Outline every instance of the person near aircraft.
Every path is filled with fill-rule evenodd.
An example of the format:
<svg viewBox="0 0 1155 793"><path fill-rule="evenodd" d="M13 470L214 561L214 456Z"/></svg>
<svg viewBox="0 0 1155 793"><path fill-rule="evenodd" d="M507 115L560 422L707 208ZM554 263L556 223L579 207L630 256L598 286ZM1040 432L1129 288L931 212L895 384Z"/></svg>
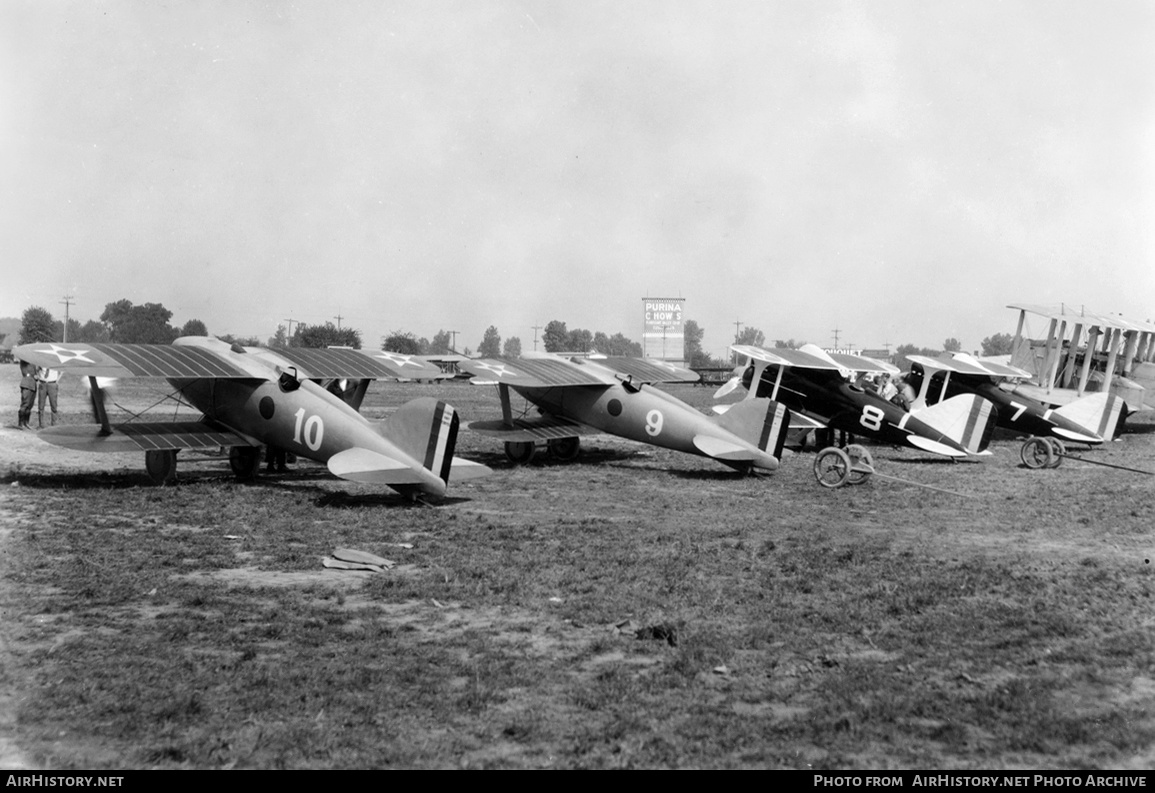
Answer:
<svg viewBox="0 0 1155 793"><path fill-rule="evenodd" d="M898 393L898 390L888 373L883 373L880 377L881 381L878 393L884 399L891 402Z"/></svg>
<svg viewBox="0 0 1155 793"><path fill-rule="evenodd" d="M20 393L21 399L18 411L18 429L31 429L29 422L33 405L35 401L37 391L36 368L33 364L21 359L19 362L21 374Z"/></svg>
<svg viewBox="0 0 1155 793"><path fill-rule="evenodd" d="M58 406L58 384L62 374L60 370L43 367L37 367L36 374L36 379L38 386L38 428L44 429L44 412L46 399L50 406L50 422L52 426L56 425Z"/></svg>
<svg viewBox="0 0 1155 793"><path fill-rule="evenodd" d="M909 410L916 397L916 393L908 380L909 373L905 373L894 377L893 384L896 393L888 400L905 410Z"/></svg>

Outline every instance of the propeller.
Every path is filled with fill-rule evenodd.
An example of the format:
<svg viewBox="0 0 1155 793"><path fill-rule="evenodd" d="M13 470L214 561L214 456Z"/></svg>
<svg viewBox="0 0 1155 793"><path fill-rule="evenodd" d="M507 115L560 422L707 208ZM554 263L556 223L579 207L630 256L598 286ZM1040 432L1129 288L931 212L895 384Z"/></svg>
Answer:
<svg viewBox="0 0 1155 793"><path fill-rule="evenodd" d="M736 375L732 377L714 392L714 399L719 399L729 394L741 385L741 377Z"/></svg>

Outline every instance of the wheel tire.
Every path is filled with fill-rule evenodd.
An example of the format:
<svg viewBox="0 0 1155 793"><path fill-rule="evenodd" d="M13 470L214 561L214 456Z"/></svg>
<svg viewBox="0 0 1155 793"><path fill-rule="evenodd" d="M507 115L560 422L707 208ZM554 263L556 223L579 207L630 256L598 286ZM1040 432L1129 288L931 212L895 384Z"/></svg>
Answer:
<svg viewBox="0 0 1155 793"><path fill-rule="evenodd" d="M147 473L154 484L163 485L175 481L177 464L176 456L178 451L169 449L161 450L147 450L145 456L145 464Z"/></svg>
<svg viewBox="0 0 1155 793"><path fill-rule="evenodd" d="M242 446L235 446L230 448L229 459L230 467L239 481L248 481L254 479L258 472L261 459L261 451L258 447Z"/></svg>
<svg viewBox="0 0 1155 793"><path fill-rule="evenodd" d="M1027 468L1036 469L1047 467L1051 467L1054 457L1054 452L1052 447L1045 438L1034 437L1026 441L1021 448L1020 457L1023 463Z"/></svg>
<svg viewBox="0 0 1155 793"><path fill-rule="evenodd" d="M859 484L867 480L870 475L871 471L854 470L860 468L866 468L873 469L873 460L869 451L863 446L859 444L851 444L844 449L851 461L851 470L849 476L849 484Z"/></svg>
<svg viewBox="0 0 1155 793"><path fill-rule="evenodd" d="M576 459L580 451L580 440L577 436L568 438L552 439L548 441L548 448L551 456L560 461L564 462L568 462Z"/></svg>
<svg viewBox="0 0 1155 793"><path fill-rule="evenodd" d="M1053 460L1048 464L1047 468L1057 468L1062 464L1063 458L1067 451L1065 446L1062 441L1057 438L1049 437L1047 440L1053 452Z"/></svg>
<svg viewBox="0 0 1155 793"><path fill-rule="evenodd" d="M505 442L505 454L510 461L516 464L522 465L527 464L532 461L536 453L536 445L531 441L524 442Z"/></svg>
<svg viewBox="0 0 1155 793"><path fill-rule="evenodd" d="M844 485L850 480L850 472L852 465L850 457L844 450L834 447L828 447L817 454L814 464L814 471L816 479L821 486L829 488L836 488Z"/></svg>

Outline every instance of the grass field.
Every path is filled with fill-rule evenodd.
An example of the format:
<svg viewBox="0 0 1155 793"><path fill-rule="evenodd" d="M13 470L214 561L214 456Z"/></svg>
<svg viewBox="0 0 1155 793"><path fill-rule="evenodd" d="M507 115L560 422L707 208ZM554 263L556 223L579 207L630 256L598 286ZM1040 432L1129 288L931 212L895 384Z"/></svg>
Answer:
<svg viewBox="0 0 1155 793"><path fill-rule="evenodd" d="M997 440L985 462L957 464L887 447L871 448L880 473L957 492L953 495L880 478L834 492L815 485L811 453L791 456L773 477L743 478L708 460L597 435L577 463L510 467L497 444L462 431L458 453L494 467L494 476L454 486L439 507L412 506L396 495L334 479L311 462L245 486L234 483L220 457L182 462L177 486L152 488L137 456L73 456L6 427L2 433L0 520L5 695L16 715L12 737L26 761L44 768L660 767L757 768L1150 768L1155 766L1155 479L1067 459L1056 471L1022 468L1015 438ZM379 383L364 411L379 416L414 396L438 394L469 419L494 417L500 408L493 388ZM1133 421L1133 433L1086 458L1155 471L1155 422ZM363 549L396 561L386 573L341 572L322 568L321 558L340 547ZM701 408L710 404L710 390L686 386L667 389ZM82 395L75 383L65 387L67 420L82 419ZM16 378L4 370L0 390L14 424Z"/></svg>

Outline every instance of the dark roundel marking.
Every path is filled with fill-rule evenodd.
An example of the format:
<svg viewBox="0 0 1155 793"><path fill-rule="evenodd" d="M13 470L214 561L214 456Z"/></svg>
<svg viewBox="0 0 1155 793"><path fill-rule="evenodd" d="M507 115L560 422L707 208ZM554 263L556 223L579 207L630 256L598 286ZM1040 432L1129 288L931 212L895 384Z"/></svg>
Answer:
<svg viewBox="0 0 1155 793"><path fill-rule="evenodd" d="M616 398L610 400L607 405L607 409L611 416L617 417L622 413L622 403Z"/></svg>
<svg viewBox="0 0 1155 793"><path fill-rule="evenodd" d="M259 403L259 412L262 417L267 420L273 417L275 410L274 400L269 396L264 396Z"/></svg>

